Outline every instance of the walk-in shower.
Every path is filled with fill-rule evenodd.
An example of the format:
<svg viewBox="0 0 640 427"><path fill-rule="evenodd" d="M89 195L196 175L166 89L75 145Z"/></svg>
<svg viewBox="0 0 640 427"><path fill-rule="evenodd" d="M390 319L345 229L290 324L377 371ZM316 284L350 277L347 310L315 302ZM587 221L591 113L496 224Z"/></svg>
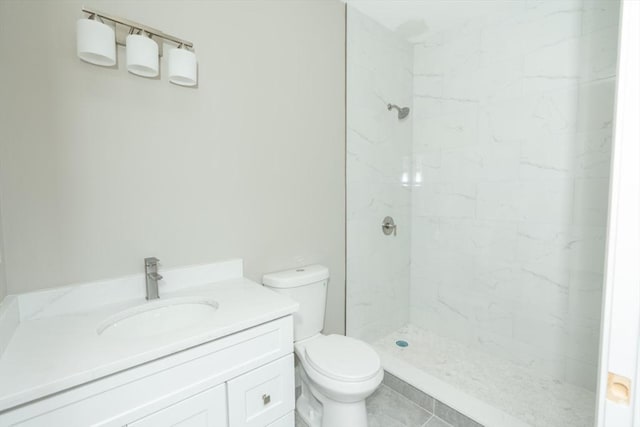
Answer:
<svg viewBox="0 0 640 427"><path fill-rule="evenodd" d="M597 370L617 50L619 4L617 0L367 1L347 1L347 334L374 344L389 372L471 417L491 427L580 427L593 425ZM380 228L386 217L393 217L395 233L383 233Z"/></svg>

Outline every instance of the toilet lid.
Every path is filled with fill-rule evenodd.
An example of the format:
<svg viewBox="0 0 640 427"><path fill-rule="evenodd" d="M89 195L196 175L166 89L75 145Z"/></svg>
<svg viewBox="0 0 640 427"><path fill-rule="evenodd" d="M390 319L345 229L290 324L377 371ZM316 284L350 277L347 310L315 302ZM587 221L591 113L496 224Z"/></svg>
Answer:
<svg viewBox="0 0 640 427"><path fill-rule="evenodd" d="M368 345L360 340L340 335L330 335L314 340L307 345L305 349L306 359L314 369L331 378L343 381L364 381L374 377L380 369L381 363L378 354Z"/></svg>

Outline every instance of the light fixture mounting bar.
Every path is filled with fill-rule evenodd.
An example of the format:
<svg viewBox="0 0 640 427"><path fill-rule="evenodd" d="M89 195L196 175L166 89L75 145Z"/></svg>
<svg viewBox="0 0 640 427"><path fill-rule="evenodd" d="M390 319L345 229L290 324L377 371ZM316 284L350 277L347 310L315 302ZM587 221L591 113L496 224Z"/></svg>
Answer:
<svg viewBox="0 0 640 427"><path fill-rule="evenodd" d="M96 16L113 22L119 24L127 26L133 29L141 30L155 36L175 43L179 45L183 45L184 47L193 48L193 43L189 41L167 34L161 31L137 22L98 11L94 9L89 9L82 6L82 11L88 14Z"/></svg>

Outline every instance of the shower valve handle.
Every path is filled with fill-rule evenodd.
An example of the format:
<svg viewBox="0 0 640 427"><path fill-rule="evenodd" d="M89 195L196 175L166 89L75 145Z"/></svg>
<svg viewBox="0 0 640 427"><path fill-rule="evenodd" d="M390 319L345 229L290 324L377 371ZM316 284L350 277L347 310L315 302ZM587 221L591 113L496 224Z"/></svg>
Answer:
<svg viewBox="0 0 640 427"><path fill-rule="evenodd" d="M382 230L385 235L391 235L392 232L395 237L397 234L397 226L394 221L392 217L388 216L384 218L382 225Z"/></svg>

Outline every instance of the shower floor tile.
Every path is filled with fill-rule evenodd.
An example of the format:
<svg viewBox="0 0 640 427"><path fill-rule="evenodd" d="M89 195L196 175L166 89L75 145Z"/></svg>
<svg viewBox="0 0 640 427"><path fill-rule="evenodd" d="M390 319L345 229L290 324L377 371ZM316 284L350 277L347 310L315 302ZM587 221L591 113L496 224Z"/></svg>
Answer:
<svg viewBox="0 0 640 427"><path fill-rule="evenodd" d="M408 325L372 344L386 361L385 369L393 371L391 364L397 360L416 368L469 396L515 418L532 427L581 427L594 426L595 393L591 391L542 375L528 368L506 360L502 360L453 340L447 339L412 325ZM395 343L399 338L409 342L409 347L399 348ZM422 390L438 399L432 390ZM470 417L475 418L473 413L466 413Z"/></svg>

